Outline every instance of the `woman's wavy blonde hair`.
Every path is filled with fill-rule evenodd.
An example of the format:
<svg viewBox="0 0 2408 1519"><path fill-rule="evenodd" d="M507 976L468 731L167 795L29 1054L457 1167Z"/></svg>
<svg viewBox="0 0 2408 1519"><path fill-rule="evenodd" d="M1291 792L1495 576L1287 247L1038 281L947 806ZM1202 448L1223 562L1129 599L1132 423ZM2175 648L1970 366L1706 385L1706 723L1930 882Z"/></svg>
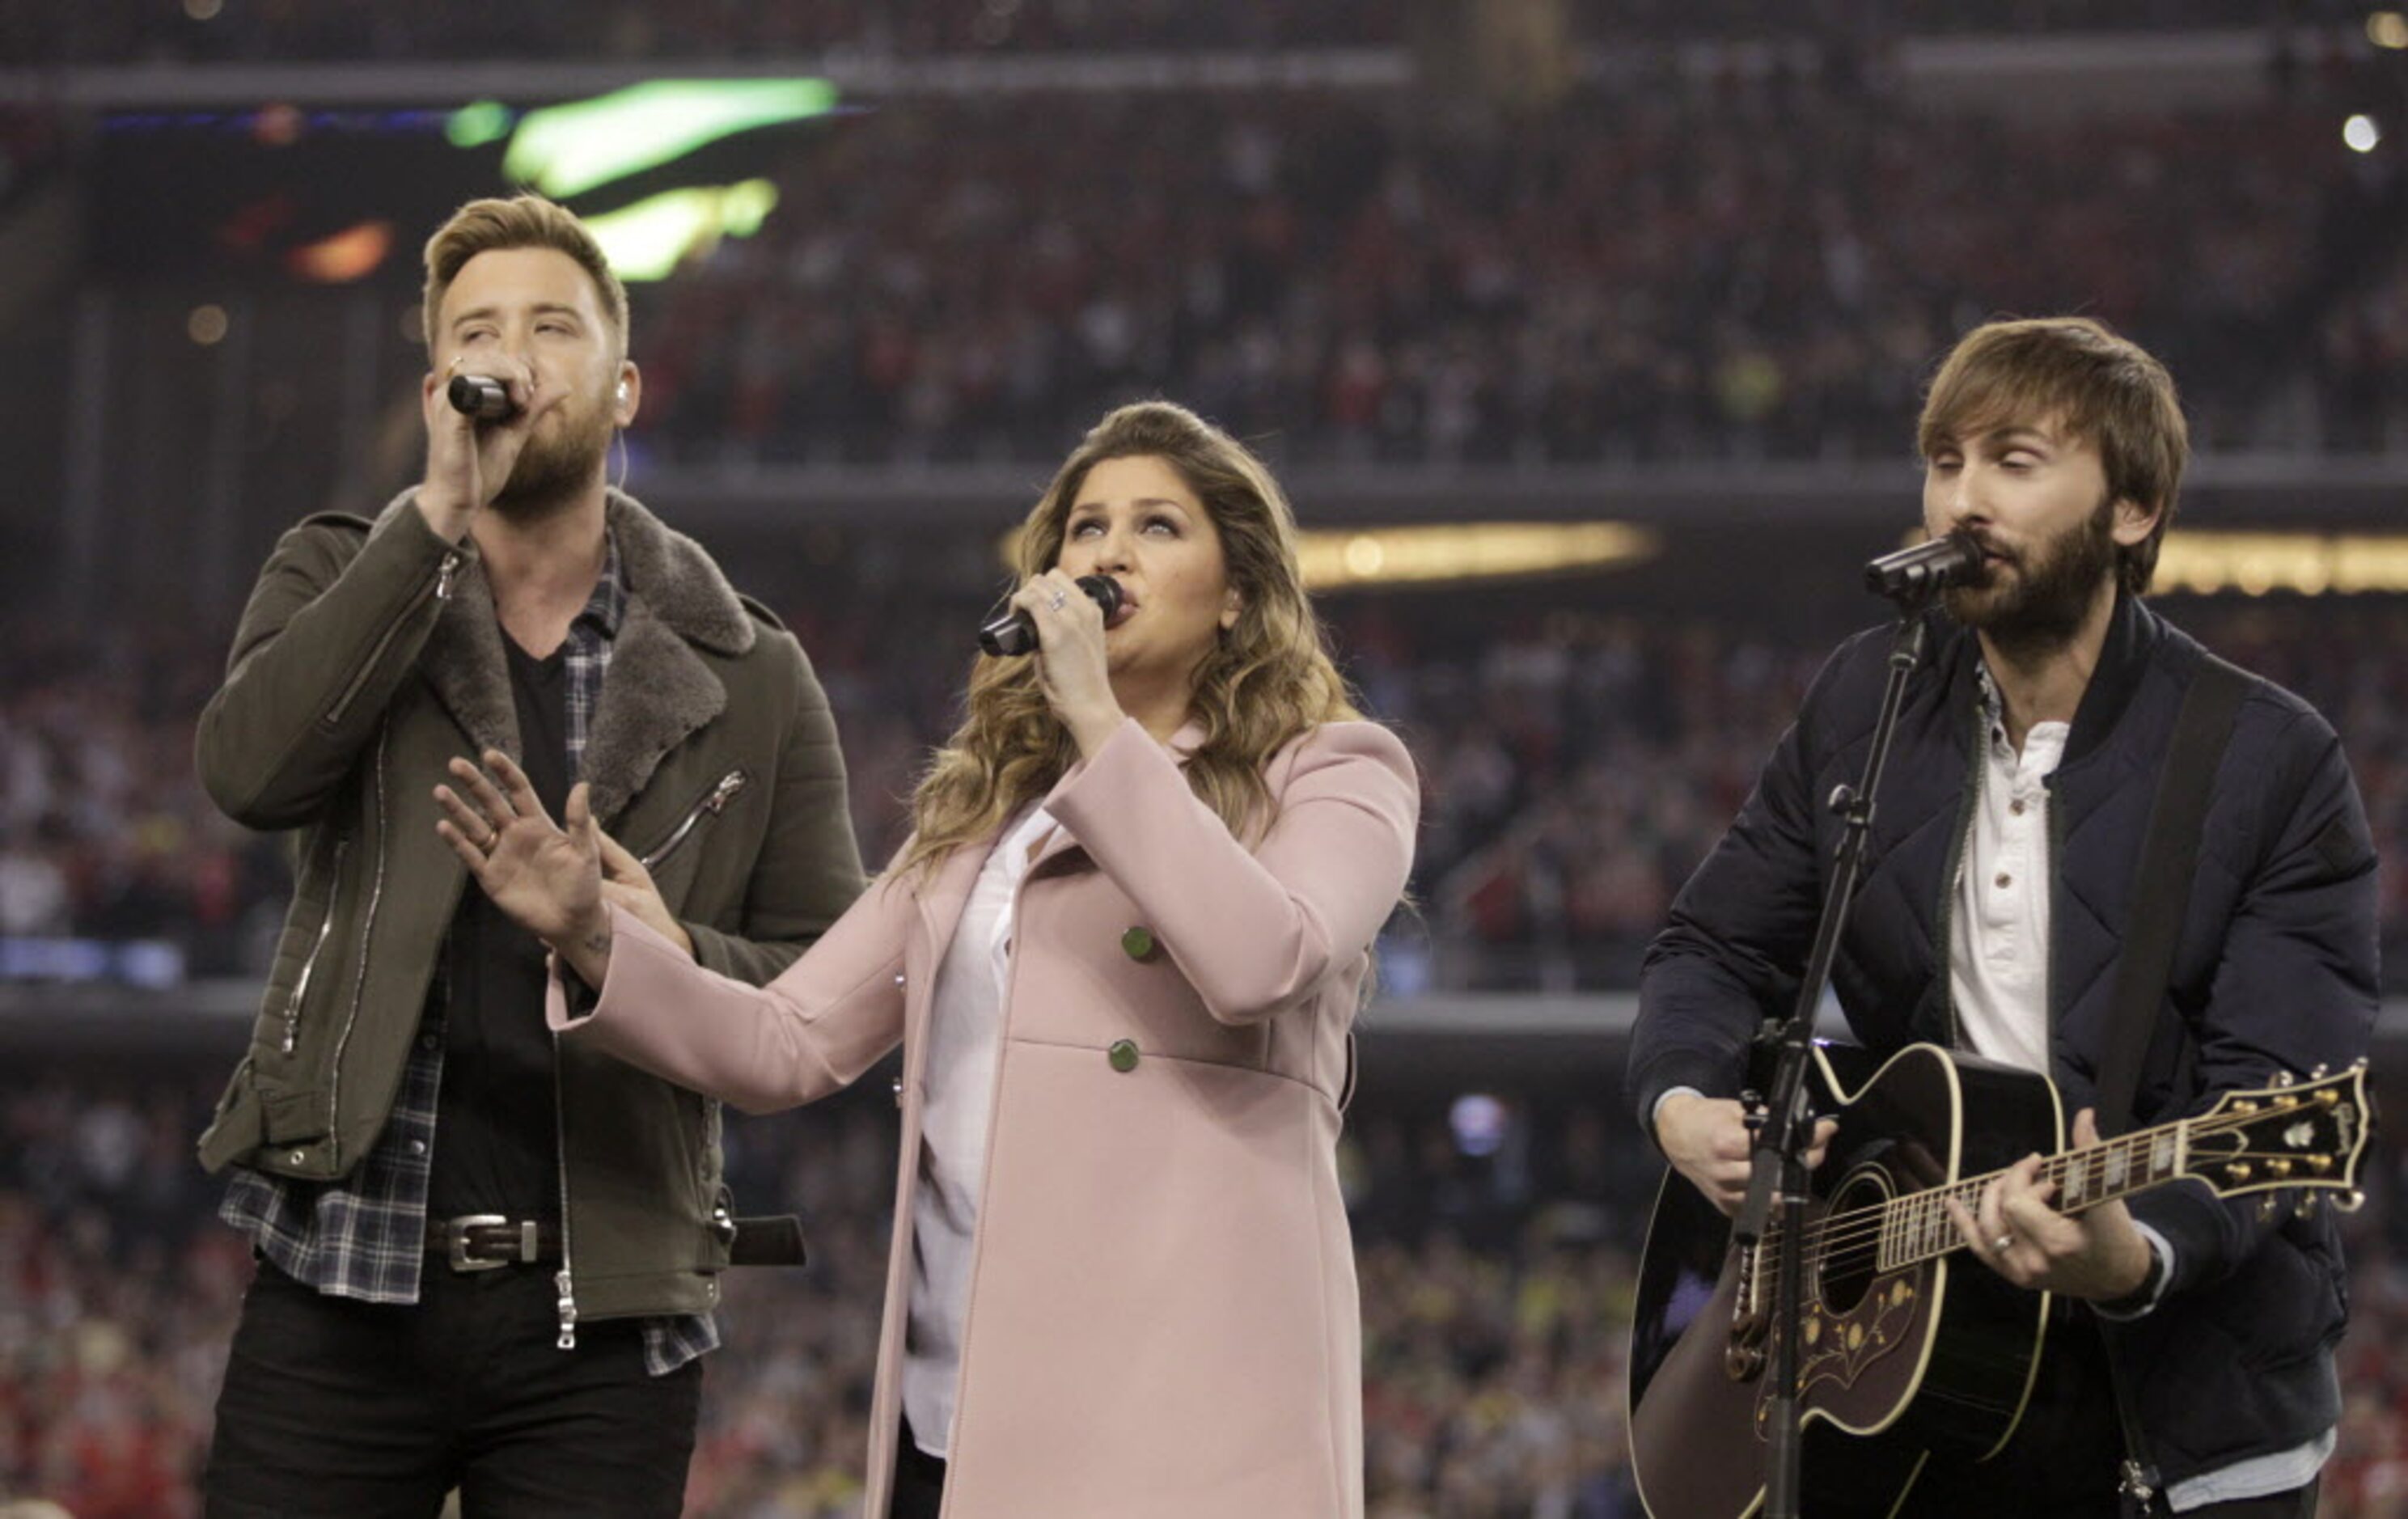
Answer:
<svg viewBox="0 0 2408 1519"><path fill-rule="evenodd" d="M1184 767L1192 790L1241 838L1256 838L1271 823L1272 802L1262 773L1276 751L1318 724L1358 716L1303 589L1293 509L1265 466L1238 440L1180 406L1156 400L1121 407L1103 418L1067 459L1025 521L1016 539L1017 585L1054 566L1065 540L1067 517L1094 466L1108 460L1150 455L1170 466L1203 503L1219 535L1229 581L1241 598L1238 618L1204 657L1196 674L1190 714L1203 733ZM1033 659L981 656L971 672L965 720L933 760L913 795L914 838L901 864L904 871L939 863L955 849L991 837L1028 802L1046 794L1077 759L1073 739L1047 705Z"/></svg>

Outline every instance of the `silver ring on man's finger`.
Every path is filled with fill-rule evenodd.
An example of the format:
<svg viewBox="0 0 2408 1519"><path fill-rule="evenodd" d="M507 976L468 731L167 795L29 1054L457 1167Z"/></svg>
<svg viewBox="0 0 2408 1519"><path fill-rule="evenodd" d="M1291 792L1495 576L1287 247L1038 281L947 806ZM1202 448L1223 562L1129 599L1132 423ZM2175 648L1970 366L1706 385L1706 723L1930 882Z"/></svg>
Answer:
<svg viewBox="0 0 2408 1519"><path fill-rule="evenodd" d="M1056 590L1053 594L1049 599L1048 605L1050 609L1057 612L1061 610L1067 603L1068 598L1066 593Z"/></svg>
<svg viewBox="0 0 2408 1519"><path fill-rule="evenodd" d="M2001 1235L1992 1241L1993 1253L2003 1253L2014 1244L2016 1237L2011 1232Z"/></svg>

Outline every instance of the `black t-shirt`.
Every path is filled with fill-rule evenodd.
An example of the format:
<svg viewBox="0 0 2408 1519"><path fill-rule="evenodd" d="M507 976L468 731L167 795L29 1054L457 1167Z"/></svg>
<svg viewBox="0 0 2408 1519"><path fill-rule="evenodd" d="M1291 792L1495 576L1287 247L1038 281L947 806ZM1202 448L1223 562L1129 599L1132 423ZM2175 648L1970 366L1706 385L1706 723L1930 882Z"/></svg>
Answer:
<svg viewBox="0 0 2408 1519"><path fill-rule="evenodd" d="M558 1219L560 1205L553 1043L544 1019L546 952L540 940L498 911L472 880L466 887L444 945L438 991L430 1007L428 1033L438 1017L445 1047L429 1190L429 1216L444 1219L466 1213L500 1213L511 1219ZM541 661L525 652L506 634L503 638L521 740L521 766L552 819L562 818L568 785L566 643Z"/></svg>

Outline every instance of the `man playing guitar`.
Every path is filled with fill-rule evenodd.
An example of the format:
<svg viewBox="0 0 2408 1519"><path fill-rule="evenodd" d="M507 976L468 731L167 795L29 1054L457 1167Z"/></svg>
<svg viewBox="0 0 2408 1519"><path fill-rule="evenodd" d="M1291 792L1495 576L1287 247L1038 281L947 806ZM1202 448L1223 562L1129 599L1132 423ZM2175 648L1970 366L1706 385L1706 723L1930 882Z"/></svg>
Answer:
<svg viewBox="0 0 2408 1519"><path fill-rule="evenodd" d="M2075 1118L2072 1144L2099 1139L2094 1106L2113 1034L2117 957L2137 914L2135 872L2163 779L2185 765L2214 766L2191 881L2127 1119L2154 1125L2207 1111L2221 1094L2363 1058L2377 1001L2376 851L2334 731L2303 701L2248 676L2221 752L2170 754L2188 686L2216 662L2143 604L2187 455L2186 431L2167 371L2139 348L2086 318L1991 322L1965 337L1937 372L1920 420L1926 530L1970 537L1984 553L1981 572L1947 592L1908 690L1832 984L1854 1034L1877 1060L1924 1041L2051 1077ZM2014 1436L1991 1457L1925 1463L1895 1512L2113 1515L2128 1444L2117 1391L2175 1513L2310 1515L2341 1408L2332 1351L2345 1318L2341 1245L2329 1213L2181 1182L2075 1211L2033 1154L1944 1205L1965 1254L2015 1287L2055 1295L2047 1340ZM1627 1084L1639 1119L1674 1168L1727 1215L1746 1190L1751 1139L1741 1098L1751 1036L1792 1002L1843 821L1823 800L1860 772L1885 672L1888 639L1879 629L1843 644L1822 671L1730 830L1681 894L1643 970Z"/></svg>

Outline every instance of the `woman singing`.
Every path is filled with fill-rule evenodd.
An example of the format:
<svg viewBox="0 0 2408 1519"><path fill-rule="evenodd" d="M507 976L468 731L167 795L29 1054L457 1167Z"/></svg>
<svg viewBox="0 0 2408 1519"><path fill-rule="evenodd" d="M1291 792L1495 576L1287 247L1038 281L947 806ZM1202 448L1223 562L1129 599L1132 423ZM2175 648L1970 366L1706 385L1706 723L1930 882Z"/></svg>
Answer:
<svg viewBox="0 0 2408 1519"><path fill-rule="evenodd" d="M581 1016L556 978L551 1017L565 1037L757 1113L826 1096L903 1044L901 1153L864 1512L897 1519L1324 1519L1363 1512L1358 1295L1334 1154L1372 941L1406 883L1417 815L1417 781L1403 745L1352 709L1302 591L1292 511L1267 469L1239 443L1179 407L1154 401L1111 412L1067 460L1022 529L1015 605L1034 623L1037 654L977 661L963 724L916 790L913 837L867 895L788 971L757 990L713 974L603 890L641 868L595 827L580 787L556 827L507 758L455 762L439 830L499 907L544 939L597 999ZM1122 593L1110 616L1075 581L1107 575Z"/></svg>

